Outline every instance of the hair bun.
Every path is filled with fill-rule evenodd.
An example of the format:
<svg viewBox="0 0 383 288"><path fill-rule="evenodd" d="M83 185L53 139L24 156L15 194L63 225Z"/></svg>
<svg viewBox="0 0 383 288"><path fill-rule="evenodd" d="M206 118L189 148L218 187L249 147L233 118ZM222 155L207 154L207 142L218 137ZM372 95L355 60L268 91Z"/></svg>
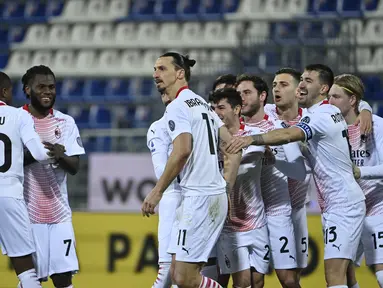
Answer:
<svg viewBox="0 0 383 288"><path fill-rule="evenodd" d="M189 67L193 67L196 63L196 60L192 59L189 58L189 55L184 55L186 56L183 56L185 63L187 63Z"/></svg>

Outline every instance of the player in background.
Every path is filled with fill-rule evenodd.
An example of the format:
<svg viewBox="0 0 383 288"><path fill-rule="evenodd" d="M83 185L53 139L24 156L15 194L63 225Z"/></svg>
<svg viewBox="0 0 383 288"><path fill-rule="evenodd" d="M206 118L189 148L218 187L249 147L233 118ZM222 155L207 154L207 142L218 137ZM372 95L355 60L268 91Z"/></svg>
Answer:
<svg viewBox="0 0 383 288"><path fill-rule="evenodd" d="M278 129L261 135L242 137L235 137L228 147L228 152L232 153L250 145L280 145L291 142L308 141L308 158L318 190L318 200L322 210L322 218L325 247L325 274L327 286L331 288L347 288L346 272L350 261L355 261L357 250L361 236L366 211L365 198L363 192L354 178L347 137L347 125L339 109L328 102L327 97L334 80L333 71L328 67L319 63L306 66L299 85L300 93L298 100L300 105L308 109L298 124L286 129Z"/></svg>
<svg viewBox="0 0 383 288"><path fill-rule="evenodd" d="M252 287L256 288L264 286L264 275L268 272L269 264L269 258L264 256L269 253L269 246L270 248L264 205L262 197L260 182L262 166L262 160L265 149L265 147L250 148L243 151L241 164L238 173L234 188L230 195L232 207L230 217L227 219L217 245L219 265L222 274L228 275L232 275L234 287ZM240 120L242 101L240 94L233 88L217 89L212 95L216 113L225 124L229 131L233 135L247 135L258 134L263 131L258 128L245 126ZM252 257L255 268L253 275L251 275L250 268L250 257ZM251 276L253 276L253 287ZM225 283L224 287L227 287L227 283Z"/></svg>
<svg viewBox="0 0 383 288"><path fill-rule="evenodd" d="M50 276L55 287L60 288L72 287L72 274L79 269L75 246L75 237L72 222L72 215L68 200L67 183L67 174L75 175L79 168L79 156L85 153L78 129L72 117L53 109L56 97L56 82L54 73L48 67L42 65L29 68L22 78L23 90L31 103L24 105L21 109L30 113L34 121L35 128L42 141L53 143L46 146L54 157L55 163L51 165L44 165L36 162L30 153L25 153L24 164L25 181L24 186L24 193L32 226L33 235L36 246L35 260L38 276L41 281L46 280Z"/></svg>
<svg viewBox="0 0 383 288"><path fill-rule="evenodd" d="M166 288L170 287L172 283L170 275L170 269L172 258L171 254L167 253L171 237L171 233L176 214L176 210L179 206L181 201L181 189L176 178L164 192L161 200L159 204L158 244L159 260L159 271L155 282L152 288ZM167 130L167 123L164 114L164 116L150 125L147 134L147 145L151 153L154 170L157 180L161 177L165 168L169 156L172 150L172 142ZM171 102L165 93L161 93L161 97L162 103L166 106Z"/></svg>
<svg viewBox="0 0 383 288"><path fill-rule="evenodd" d="M381 242L383 227L383 138L383 119L373 114L373 129L371 135L362 139L359 124L354 124L355 120L358 116L358 105L364 95L364 86L360 78L356 76L348 74L344 74L334 78L334 84L330 90L329 95L329 102L340 109L348 125L348 135L351 148L351 155L354 165L354 173L356 178L366 197L366 216L363 229L361 245L358 250L356 265L360 266L363 251L364 252L367 265L372 267L376 274L376 277L380 287L383 287L383 246ZM350 263L348 273L348 286L354 288L359 287L356 281L354 267Z"/></svg>
<svg viewBox="0 0 383 288"><path fill-rule="evenodd" d="M46 163L50 163L49 151L45 149L39 137L35 131L32 118L24 111L8 106L12 100L12 86L10 78L4 73L0 71L0 140L3 149L0 153L0 190L0 244L3 254L9 257L19 280L24 288L41 288L41 284L38 280L32 256L35 250L28 212L23 195L23 165L24 145L28 148L30 152L39 162ZM2 283L9 287L11 283Z"/></svg>
<svg viewBox="0 0 383 288"><path fill-rule="evenodd" d="M176 52L168 52L159 57L155 63L153 76L160 94L165 92L171 101L166 110L166 120L169 134L172 139L173 149L168 159L165 170L156 185L146 198L142 206L143 214L147 216L154 213L154 208L158 205L163 193L172 181L179 175L183 199L180 208L176 210L178 221L174 222L173 231L178 231L178 237L172 238L168 252L173 254L171 272L173 283L179 287L204 288L221 287L217 282L200 274L202 263L206 263L211 252L220 234L228 212L228 202L229 196L227 195L235 181L242 153L227 155L227 168L225 172L226 183L219 171L217 153L218 136L223 150L226 144L232 137L222 122L202 97L192 92L187 86L190 79L190 67L194 67L195 61Z"/></svg>
<svg viewBox="0 0 383 288"><path fill-rule="evenodd" d="M296 274L297 262L296 248L294 232L294 228L291 216L291 202L288 187L287 176L299 180L304 180L306 175L303 157L298 146L296 143L292 145L278 146L272 146L266 151L263 163L261 178L261 189L266 210L267 222L269 232L272 263L275 269L279 280L283 287L299 287L299 280ZM264 108L268 93L268 88L266 82L258 76L244 74L237 77L237 89L240 93L243 101L242 110L242 115L245 116L245 123L251 127L257 127L262 129L268 131L278 128L280 124L278 121L273 122L271 117L265 113Z"/></svg>

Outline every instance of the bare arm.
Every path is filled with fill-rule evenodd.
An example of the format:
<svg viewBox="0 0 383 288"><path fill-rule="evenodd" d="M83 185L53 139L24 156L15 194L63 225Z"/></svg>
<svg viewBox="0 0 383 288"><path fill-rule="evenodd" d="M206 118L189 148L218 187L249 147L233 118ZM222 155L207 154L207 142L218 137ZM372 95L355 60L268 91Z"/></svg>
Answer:
<svg viewBox="0 0 383 288"><path fill-rule="evenodd" d="M173 149L170 155L166 164L165 169L162 175L156 185L156 189L162 194L176 177L179 175L187 161L192 151L192 135L189 133L182 133L178 136L177 136L173 142Z"/></svg>

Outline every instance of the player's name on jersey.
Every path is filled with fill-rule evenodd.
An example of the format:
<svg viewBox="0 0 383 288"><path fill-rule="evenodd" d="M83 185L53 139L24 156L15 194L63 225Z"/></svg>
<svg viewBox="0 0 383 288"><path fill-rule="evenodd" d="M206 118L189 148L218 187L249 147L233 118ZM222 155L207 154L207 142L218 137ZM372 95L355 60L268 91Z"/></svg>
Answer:
<svg viewBox="0 0 383 288"><path fill-rule="evenodd" d="M341 113L338 113L331 115L331 117L334 122L334 123L338 123L344 121L344 118L342 114Z"/></svg>
<svg viewBox="0 0 383 288"><path fill-rule="evenodd" d="M187 107L192 108L196 106L205 106L206 109L211 110L211 107L205 102L204 102L197 98L193 98L195 99L190 99L183 101L189 106Z"/></svg>

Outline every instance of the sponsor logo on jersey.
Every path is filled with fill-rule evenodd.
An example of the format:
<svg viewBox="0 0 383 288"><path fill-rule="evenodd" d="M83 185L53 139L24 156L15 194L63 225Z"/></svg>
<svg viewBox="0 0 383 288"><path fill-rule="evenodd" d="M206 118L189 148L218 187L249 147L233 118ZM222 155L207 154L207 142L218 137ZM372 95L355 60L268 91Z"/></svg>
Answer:
<svg viewBox="0 0 383 288"><path fill-rule="evenodd" d="M78 144L78 145L83 148L83 144L81 138L79 137L78 136L76 140Z"/></svg>
<svg viewBox="0 0 383 288"><path fill-rule="evenodd" d="M175 129L175 122L173 120L169 120L168 123L169 129L172 131L176 130Z"/></svg>

